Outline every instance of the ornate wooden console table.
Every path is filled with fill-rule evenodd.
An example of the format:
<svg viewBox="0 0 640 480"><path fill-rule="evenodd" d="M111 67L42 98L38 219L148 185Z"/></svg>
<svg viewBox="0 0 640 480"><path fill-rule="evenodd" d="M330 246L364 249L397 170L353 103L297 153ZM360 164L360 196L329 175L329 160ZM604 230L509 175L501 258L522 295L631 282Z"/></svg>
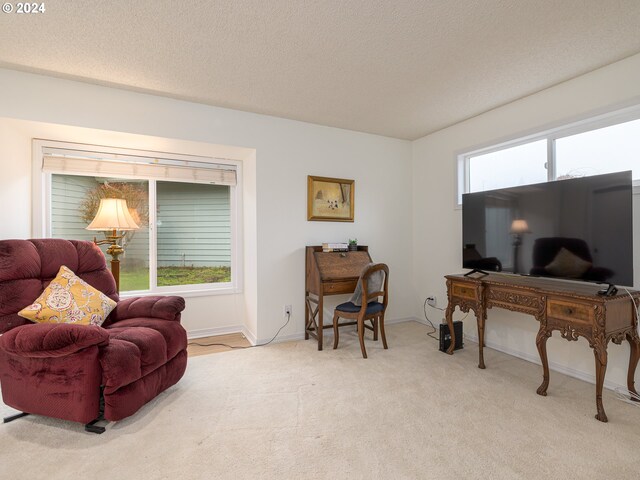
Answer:
<svg viewBox="0 0 640 480"><path fill-rule="evenodd" d="M537 390L538 394L546 396L549 380L549 373L546 342L554 330L558 330L564 339L575 342L580 336L586 338L594 352L596 372L596 419L607 423L607 419L602 402L602 393L607 364L607 346L610 340L619 345L626 338L630 345L630 357L627 379L628 390L635 393L634 376L640 356L640 340L638 332L638 318L631 298L625 293L608 297L597 295L599 286L587 283L565 282L549 279L499 274L489 274L478 277L466 277L462 275L449 275L445 277L447 282L448 304L445 315L451 334L451 345L446 353L452 354L455 343L455 333L452 321L452 315L456 305L464 312L474 311L477 319L479 346L479 368L485 369L483 354L485 323L488 309L495 307L532 315L540 322L536 342L543 368L543 382ZM634 302L639 303L640 291L633 291Z"/></svg>

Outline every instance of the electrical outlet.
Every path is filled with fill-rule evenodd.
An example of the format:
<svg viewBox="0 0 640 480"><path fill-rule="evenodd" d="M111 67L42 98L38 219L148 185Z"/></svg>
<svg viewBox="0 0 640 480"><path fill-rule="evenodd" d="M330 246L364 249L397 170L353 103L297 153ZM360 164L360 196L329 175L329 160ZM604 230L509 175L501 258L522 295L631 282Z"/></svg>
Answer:
<svg viewBox="0 0 640 480"><path fill-rule="evenodd" d="M427 304L431 306L432 307L436 307L437 305L437 299L435 295L429 295L427 298Z"/></svg>
<svg viewBox="0 0 640 480"><path fill-rule="evenodd" d="M283 309L285 317L286 316L291 316L292 312L292 305L285 305Z"/></svg>

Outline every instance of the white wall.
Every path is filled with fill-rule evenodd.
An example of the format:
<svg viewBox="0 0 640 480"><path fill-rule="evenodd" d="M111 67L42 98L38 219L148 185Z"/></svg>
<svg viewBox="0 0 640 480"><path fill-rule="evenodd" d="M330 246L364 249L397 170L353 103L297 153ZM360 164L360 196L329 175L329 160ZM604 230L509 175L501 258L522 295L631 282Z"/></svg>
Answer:
<svg viewBox="0 0 640 480"><path fill-rule="evenodd" d="M551 128L615 108L640 103L640 55L636 55L440 131L413 142L413 232L414 266L413 281L417 292L413 302L415 315L419 317L425 296L436 293L441 305L446 305L446 290L443 275L461 272L461 210L455 208L456 168L456 156L464 151ZM537 323L532 317L495 309L489 311L486 333L487 345L539 362L535 342ZM594 357L586 341L566 343L557 333L547 342L551 367L590 379L594 379ZM622 346L610 345L608 370L606 379L610 387L615 384L625 386L629 349L626 343ZM464 330L467 335L477 338L475 319L472 314L465 321ZM554 380L552 375L550 391L554 390ZM458 310L455 317L462 318Z"/></svg>
<svg viewBox="0 0 640 480"><path fill-rule="evenodd" d="M0 238L28 238L31 234L31 137L113 145L124 142L130 147L174 151L178 148L211 150L210 144L244 147L244 159L244 248L245 270L244 298L239 299L232 295L188 298L185 324L189 330L222 329L229 325L244 324L250 337L259 341L269 340L283 323L283 304L293 304L293 319L280 335L284 338L299 338L303 333L304 293L304 246L329 241L343 241L357 236L359 243L369 245L373 260L386 262L390 266L391 298L387 319L392 320L410 318L413 314L411 280L411 142L214 107L55 78L0 69L0 117L6 118L0 125L0 205L12 205L11 209L0 208ZM355 223L306 222L306 175L315 175L355 179ZM325 309L328 315L334 302L329 302Z"/></svg>

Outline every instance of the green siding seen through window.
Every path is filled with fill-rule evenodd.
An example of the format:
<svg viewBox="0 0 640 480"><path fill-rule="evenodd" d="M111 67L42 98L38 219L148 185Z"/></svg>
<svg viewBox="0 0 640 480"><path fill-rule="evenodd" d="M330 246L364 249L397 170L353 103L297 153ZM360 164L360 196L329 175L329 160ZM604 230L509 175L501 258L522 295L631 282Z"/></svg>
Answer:
<svg viewBox="0 0 640 480"><path fill-rule="evenodd" d="M97 185L94 177L89 177L58 175L53 175L52 180L52 237L59 238L85 240L92 240L95 232L89 231L85 229L87 225L81 218L79 214L78 208L81 203L86 197L86 193Z"/></svg>
<svg viewBox="0 0 640 480"><path fill-rule="evenodd" d="M230 282L231 254L231 231L230 186L159 181L156 184L157 243L157 286L164 286ZM134 186L143 195L143 211L149 208L148 188L149 182L139 180L109 179L86 176L52 174L51 213L52 235L58 238L92 240L95 236L102 238L101 232L89 231L85 228L89 222L81 215L81 206L89 194L101 185ZM121 291L150 289L149 260L149 229L146 221L141 221L141 229L128 233L122 242L126 252L121 258Z"/></svg>
<svg viewBox="0 0 640 480"><path fill-rule="evenodd" d="M216 266L231 266L231 228L229 187L204 184L190 184L174 182L157 182L157 209L158 243L157 250L158 266L191 266L195 267Z"/></svg>

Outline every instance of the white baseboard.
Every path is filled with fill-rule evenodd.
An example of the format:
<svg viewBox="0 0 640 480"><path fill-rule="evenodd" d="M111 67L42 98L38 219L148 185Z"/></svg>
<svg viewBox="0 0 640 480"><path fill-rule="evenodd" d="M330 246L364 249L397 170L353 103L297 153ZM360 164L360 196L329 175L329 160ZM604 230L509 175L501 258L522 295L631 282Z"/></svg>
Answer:
<svg viewBox="0 0 640 480"><path fill-rule="evenodd" d="M410 318L406 321L414 321L421 324L431 327L431 326L424 318L412 317L414 318ZM435 328L439 328L436 326L441 322L434 322L434 323Z"/></svg>
<svg viewBox="0 0 640 480"><path fill-rule="evenodd" d="M420 320L415 317L403 317L405 318L391 319L385 319L385 323L386 325L402 323L412 321L416 321L420 323L421 323Z"/></svg>
<svg viewBox="0 0 640 480"><path fill-rule="evenodd" d="M257 344L256 337L255 335L244 326L241 328L241 332L249 342L250 344L255 346Z"/></svg>
<svg viewBox="0 0 640 480"><path fill-rule="evenodd" d="M549 360L549 369L565 375L585 381L592 384L596 384L595 374L590 374ZM525 360L541 366L541 361L538 355L533 354L529 354L494 343L485 341L485 347ZM603 387L612 390L619 388L626 391L628 385L624 385L610 381L605 378ZM478 336L464 334L464 339L476 344L478 344Z"/></svg>
<svg viewBox="0 0 640 480"><path fill-rule="evenodd" d="M279 335L270 343L272 344L286 342L291 341L304 340L304 333L293 333L295 334L283 335ZM261 339L255 344L259 344L263 345L270 341L274 337L272 336L267 338Z"/></svg>
<svg viewBox="0 0 640 480"><path fill-rule="evenodd" d="M238 333L244 335L251 345L262 344L269 342L273 336L265 339L257 339L255 335L244 326L236 325L232 326L211 328L191 330L187 332L187 338L190 340L206 337ZM280 335L271 343L277 343L304 339L304 333L294 333L296 334L284 335Z"/></svg>
<svg viewBox="0 0 640 480"><path fill-rule="evenodd" d="M272 343L278 343L292 341L303 340L305 336L303 332L296 333L287 335L280 335L274 339ZM414 317L406 317L397 319L385 320L385 325L396 324L411 321L419 321ZM245 336L254 346L256 343L263 344L269 341L272 337L261 339L257 342L253 342L251 337L244 331ZM326 329L324 335L332 337L334 332L330 329Z"/></svg>
<svg viewBox="0 0 640 480"><path fill-rule="evenodd" d="M187 331L187 337L189 340L199 338L229 334L236 333L244 333L245 328L241 325L231 325L231 326L208 328L204 329L199 329L191 330Z"/></svg>

